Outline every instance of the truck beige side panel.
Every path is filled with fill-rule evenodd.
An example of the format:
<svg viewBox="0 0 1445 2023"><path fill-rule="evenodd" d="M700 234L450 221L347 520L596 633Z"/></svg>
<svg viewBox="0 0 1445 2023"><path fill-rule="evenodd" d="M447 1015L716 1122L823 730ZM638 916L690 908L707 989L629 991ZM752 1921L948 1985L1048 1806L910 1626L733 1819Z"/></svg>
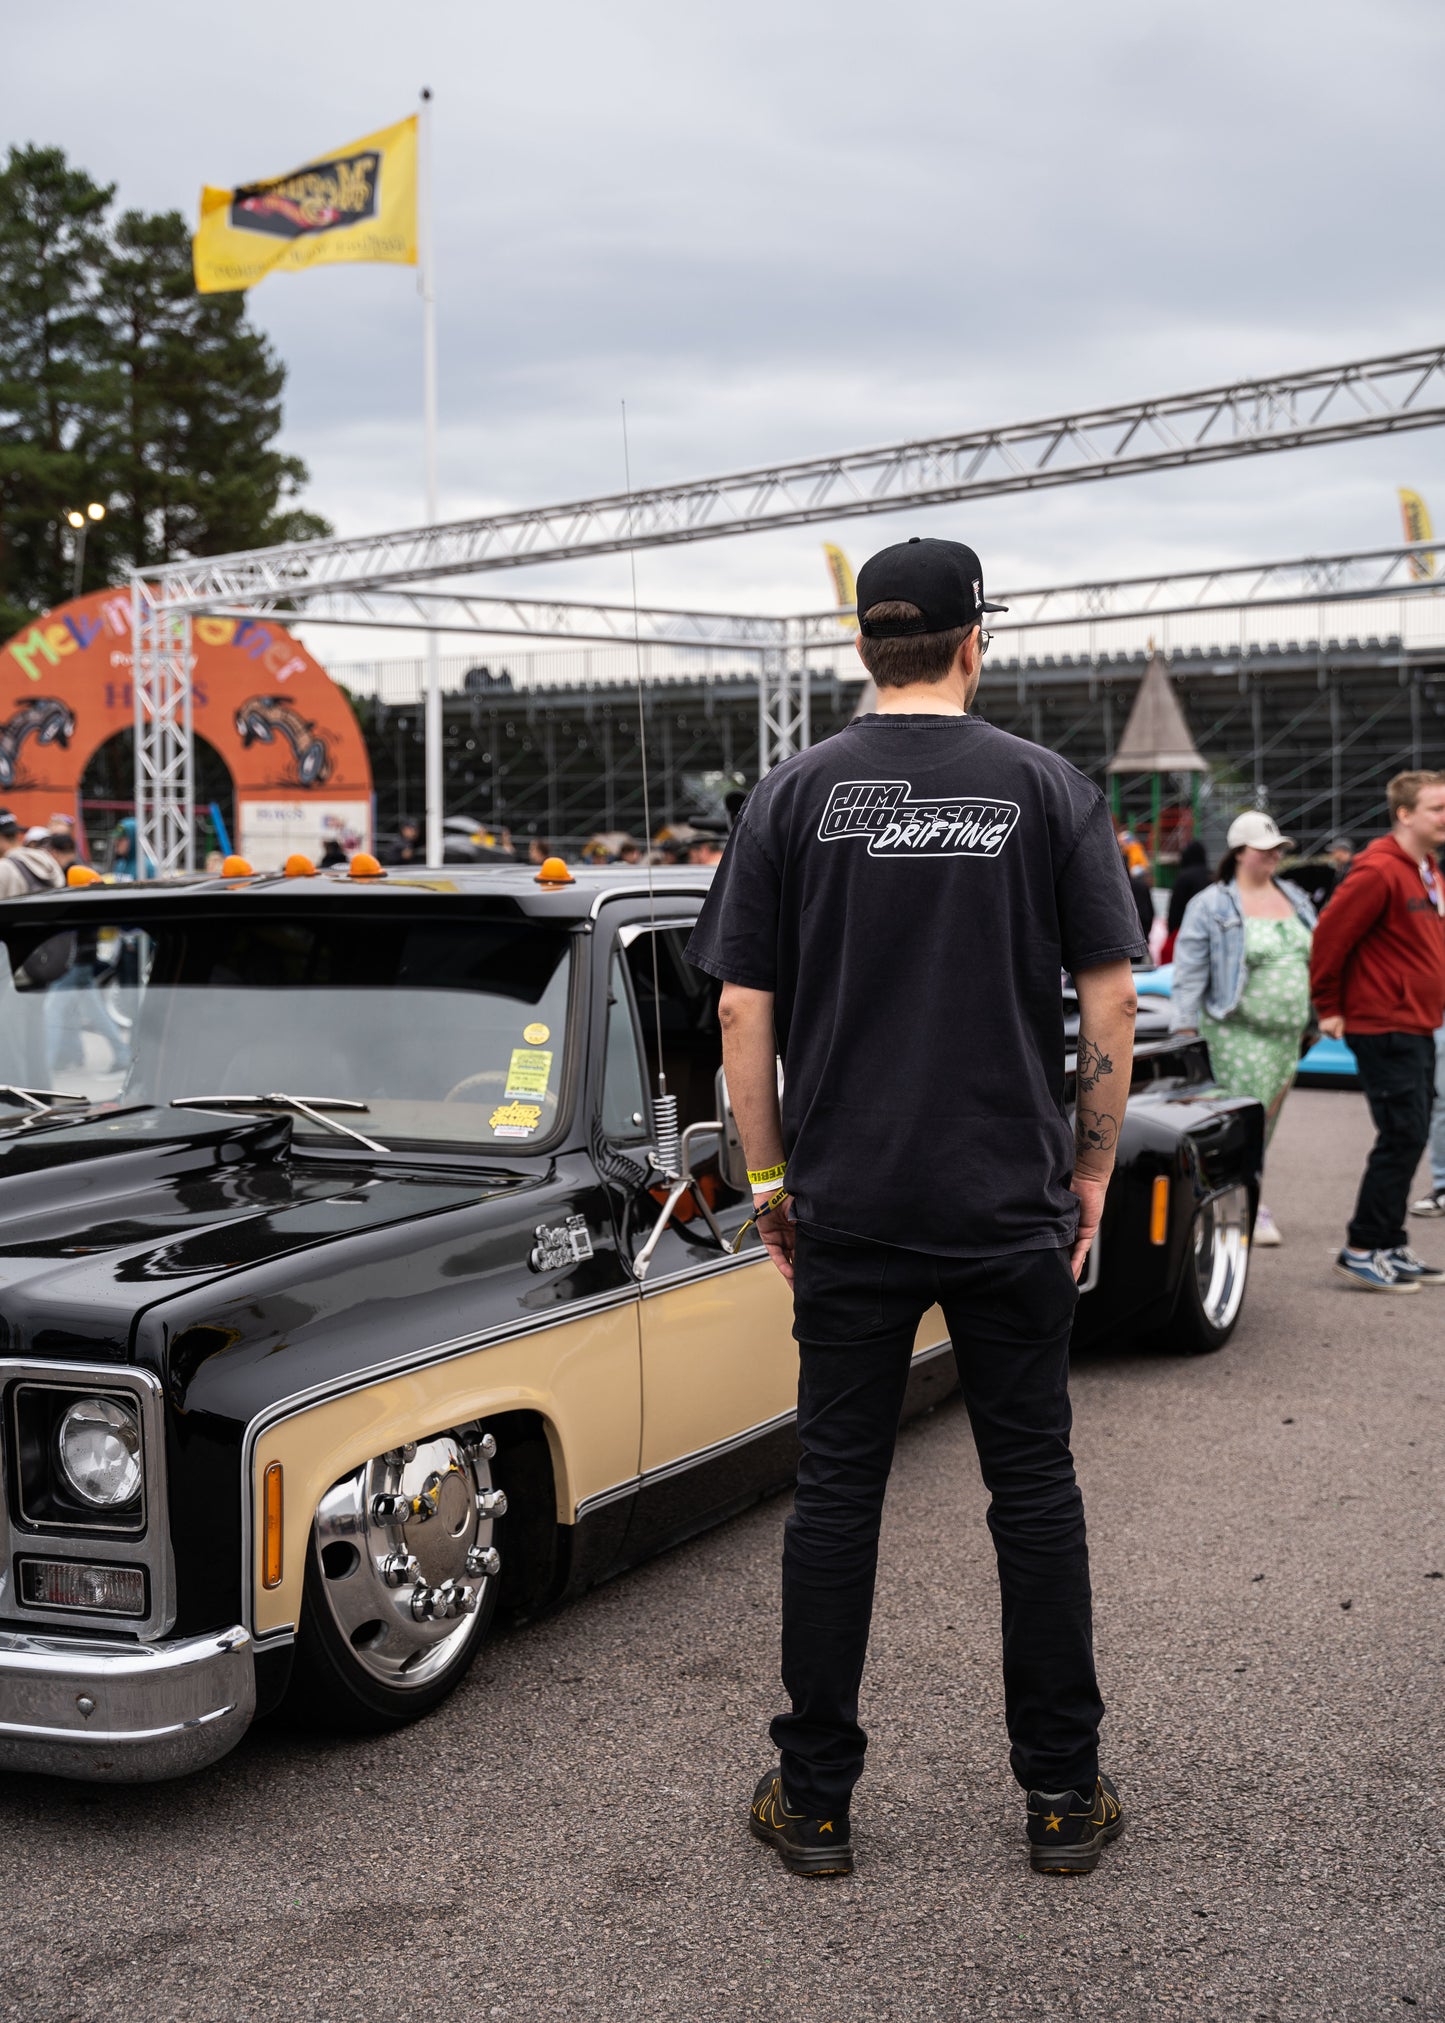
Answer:
<svg viewBox="0 0 1445 2023"><path fill-rule="evenodd" d="M279 1461L284 1471L284 1552L281 1584L270 1591L261 1586L261 1529L258 1521L252 1531L254 1625L260 1634L298 1621L311 1522L322 1494L348 1470L392 1447L474 1417L514 1409L536 1409L548 1423L556 1485L558 1520L570 1523L579 1501L637 1475L640 1439L640 1395L637 1303L629 1301L582 1318L437 1361L306 1407L266 1429L256 1440L253 1461L253 1512L260 1513L266 1468Z"/></svg>
<svg viewBox="0 0 1445 2023"><path fill-rule="evenodd" d="M792 1293L773 1264L764 1260L741 1269L714 1274L646 1297L642 1306L643 1425L642 1471L662 1468L793 1410L797 1403L798 1354L792 1335ZM915 1354L947 1339L942 1310L935 1307L924 1316L915 1339Z"/></svg>

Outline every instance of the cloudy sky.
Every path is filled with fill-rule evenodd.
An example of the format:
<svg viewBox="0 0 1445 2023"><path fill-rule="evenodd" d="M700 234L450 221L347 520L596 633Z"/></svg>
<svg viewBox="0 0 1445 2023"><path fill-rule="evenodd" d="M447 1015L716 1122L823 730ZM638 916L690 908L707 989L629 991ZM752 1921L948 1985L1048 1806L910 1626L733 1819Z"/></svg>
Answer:
<svg viewBox="0 0 1445 2023"><path fill-rule="evenodd" d="M73 0L8 12L0 90L0 138L59 144L130 204L195 212L200 185L266 177L405 115L422 83L435 89L444 514L621 489L620 400L628 402L635 478L655 482L1399 350L1445 336L1436 179L1445 13L1438 0L1217 0L1207 9L1143 0L729 0L727 7L674 0L558 0L546 7L435 0L404 10L372 0L203 12L168 0ZM954 532L974 542L997 586L1390 543L1398 536L1397 484L1420 488L1445 524L1445 441L1438 431L864 522L835 530L856 560L906 531ZM421 518L419 306L409 269L341 267L268 279L250 302L290 369L285 443L311 466L310 502L349 532ZM643 555L642 600L783 611L826 604L821 526ZM626 598L628 565L620 557L506 578L508 588Z"/></svg>

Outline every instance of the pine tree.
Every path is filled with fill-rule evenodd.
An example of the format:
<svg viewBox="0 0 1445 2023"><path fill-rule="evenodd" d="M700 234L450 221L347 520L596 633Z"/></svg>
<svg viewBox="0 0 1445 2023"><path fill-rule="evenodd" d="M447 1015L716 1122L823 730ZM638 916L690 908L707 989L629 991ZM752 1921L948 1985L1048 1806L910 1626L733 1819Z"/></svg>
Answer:
<svg viewBox="0 0 1445 2023"><path fill-rule="evenodd" d="M0 177L0 638L69 592L67 509L95 499L95 427L107 397L104 332L96 300L105 244L105 212L113 193L68 164L59 148L14 147ZM95 569L104 569L104 540L95 542Z"/></svg>
<svg viewBox="0 0 1445 2023"><path fill-rule="evenodd" d="M219 553L324 534L328 524L290 504L306 480L305 465L272 447L281 426L285 371L264 336L247 324L242 294L198 295L192 281L189 230L179 212L152 215L131 211L120 217L102 275L101 301L118 388L105 435L103 459L116 506L118 552L141 564L169 555Z"/></svg>
<svg viewBox="0 0 1445 2023"><path fill-rule="evenodd" d="M60 149L14 148L0 178L0 638L71 593L69 510L97 499L108 508L105 520L87 530L84 588L117 580L126 567L178 555L215 553L324 534L328 524L294 503L308 476L302 462L275 449L286 372L264 336L246 322L243 294L197 295L191 275L189 229L180 214L129 211L110 224L111 191L69 165Z"/></svg>

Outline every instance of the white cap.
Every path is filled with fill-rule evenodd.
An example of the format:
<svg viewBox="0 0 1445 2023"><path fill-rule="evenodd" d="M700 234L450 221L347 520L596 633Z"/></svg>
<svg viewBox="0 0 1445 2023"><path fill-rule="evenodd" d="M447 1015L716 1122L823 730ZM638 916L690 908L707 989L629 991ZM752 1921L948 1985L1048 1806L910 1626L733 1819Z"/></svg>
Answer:
<svg viewBox="0 0 1445 2023"><path fill-rule="evenodd" d="M40 825L29 827L25 832L23 840L26 845L33 845L42 844L48 841L50 833L47 827Z"/></svg>
<svg viewBox="0 0 1445 2023"><path fill-rule="evenodd" d="M1278 848L1293 849L1295 840L1282 834L1272 817L1264 811L1250 810L1238 815L1231 824L1227 833L1227 845L1231 850L1246 847L1266 851Z"/></svg>

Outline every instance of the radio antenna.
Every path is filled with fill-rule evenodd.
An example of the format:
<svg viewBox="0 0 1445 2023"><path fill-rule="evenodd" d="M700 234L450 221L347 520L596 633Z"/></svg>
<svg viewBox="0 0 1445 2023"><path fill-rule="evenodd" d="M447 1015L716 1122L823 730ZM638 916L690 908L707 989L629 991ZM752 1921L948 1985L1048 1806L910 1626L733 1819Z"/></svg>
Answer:
<svg viewBox="0 0 1445 2023"><path fill-rule="evenodd" d="M655 1032L656 1092L652 1098L657 1165L670 1177L678 1175L681 1164L677 1097L668 1093L664 1065L656 901L652 852L652 826L635 546L631 544L635 529L635 501L631 477L626 399L621 400L621 413L633 626L634 670L638 714L638 741L641 766L644 827L644 857L647 880Z"/></svg>

